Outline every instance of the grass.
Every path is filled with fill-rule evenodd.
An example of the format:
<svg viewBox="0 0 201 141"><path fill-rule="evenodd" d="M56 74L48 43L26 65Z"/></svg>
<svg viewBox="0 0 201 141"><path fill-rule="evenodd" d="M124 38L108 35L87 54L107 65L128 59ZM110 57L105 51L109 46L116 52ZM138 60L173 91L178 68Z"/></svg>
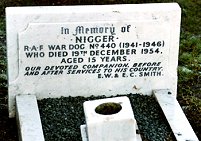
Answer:
<svg viewBox="0 0 201 141"><path fill-rule="evenodd" d="M105 0L99 1L101 0L92 1L88 0L82 1L65 0L61 1L57 0L42 0L38 1L28 0L19 0L15 1L7 0L9 1L3 0L0 3L1 8L0 9L0 14L1 12L0 19L0 94L7 94L7 78L6 73L7 69L6 54L6 43L5 36L6 38L5 27L5 15L4 8L7 6L15 6L38 5L68 5L70 4L75 5L80 4L78 5L85 4L96 4L131 3L139 3L162 2L178 2L182 9L182 18L181 28L180 47L179 55L178 78L178 99L186 115L192 126L197 134L198 138L201 139L201 130L200 132L201 126L201 25L200 27L201 19L201 0L115 0Z"/></svg>

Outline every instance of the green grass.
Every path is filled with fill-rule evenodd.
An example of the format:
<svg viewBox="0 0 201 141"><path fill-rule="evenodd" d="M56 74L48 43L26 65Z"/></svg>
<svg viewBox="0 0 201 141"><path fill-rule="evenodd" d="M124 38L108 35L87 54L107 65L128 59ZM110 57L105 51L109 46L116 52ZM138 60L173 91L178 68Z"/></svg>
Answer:
<svg viewBox="0 0 201 141"><path fill-rule="evenodd" d="M80 4L78 5L89 4L103 4L126 3L139 3L162 2L178 2L182 9L182 18L181 29L180 46L179 56L178 77L178 99L195 131L201 140L201 130L200 132L201 126L201 25L200 27L201 19L201 0L115 0L99 0L93 1L87 0L83 1L79 0L77 1L69 0L57 1L51 0L53 1L44 0L40 1L26 0L19 0L15 1L7 0L9 1L3 0L0 3L1 8L0 10L1 14L0 19L0 91L7 88L7 81L6 72L7 66L6 57L5 22L5 15L4 8L7 6L15 6L38 5L68 5L70 4L75 5Z"/></svg>

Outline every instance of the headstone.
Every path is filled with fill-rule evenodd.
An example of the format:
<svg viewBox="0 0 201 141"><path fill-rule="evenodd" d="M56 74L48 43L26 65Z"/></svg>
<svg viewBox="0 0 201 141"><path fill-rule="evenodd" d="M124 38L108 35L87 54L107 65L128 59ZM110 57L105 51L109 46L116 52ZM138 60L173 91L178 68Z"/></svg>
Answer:
<svg viewBox="0 0 201 141"><path fill-rule="evenodd" d="M15 96L21 94L34 94L39 99L50 97L71 96L110 95L134 93L138 93L151 95L153 89L171 89L176 97L177 85L177 69L180 25L180 17L181 13L180 8L177 3L169 3L165 4L143 4L92 6L74 6L52 7L17 7L6 8L7 39L9 90L9 117L15 116Z"/></svg>

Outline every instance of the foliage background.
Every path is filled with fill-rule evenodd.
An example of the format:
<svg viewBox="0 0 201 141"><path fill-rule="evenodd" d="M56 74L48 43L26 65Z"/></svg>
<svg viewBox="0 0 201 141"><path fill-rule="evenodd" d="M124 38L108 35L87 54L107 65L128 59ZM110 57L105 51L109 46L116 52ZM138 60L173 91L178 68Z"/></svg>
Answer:
<svg viewBox="0 0 201 141"><path fill-rule="evenodd" d="M180 43L179 59L178 74L178 94L177 98L191 124L199 139L201 139L201 82L201 19L201 0L93 0L95 1L87 0L1 0L0 3L0 116L0 139L7 141L12 141L16 140L16 130L15 121L12 119L8 119L7 106L7 77L6 72L7 72L6 49L6 35L5 28L6 30L5 19L5 7L12 6L27 6L64 5L88 5L90 4L94 5L101 4L113 4L146 3L171 2L177 2L181 6L182 12L181 32Z"/></svg>

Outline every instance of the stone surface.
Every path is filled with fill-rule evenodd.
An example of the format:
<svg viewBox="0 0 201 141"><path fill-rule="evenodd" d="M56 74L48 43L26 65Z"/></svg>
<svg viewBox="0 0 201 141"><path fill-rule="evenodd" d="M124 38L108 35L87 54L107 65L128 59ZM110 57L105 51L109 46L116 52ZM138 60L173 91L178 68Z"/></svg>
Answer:
<svg viewBox="0 0 201 141"><path fill-rule="evenodd" d="M37 100L35 96L36 95L19 95L17 96L16 97L16 117L18 125L19 135L19 141L45 141L43 133L42 126L38 109Z"/></svg>
<svg viewBox="0 0 201 141"><path fill-rule="evenodd" d="M82 141L88 141L87 130L86 125L82 125L80 126L81 134Z"/></svg>
<svg viewBox="0 0 201 141"><path fill-rule="evenodd" d="M196 135L191 126L178 102L171 91L172 90L165 89L167 90L154 90L154 94L164 113L176 138L177 141L199 141Z"/></svg>
<svg viewBox="0 0 201 141"><path fill-rule="evenodd" d="M114 141L136 141L136 119L135 121L134 116L129 99L126 97L117 97L115 98L109 98L91 101L88 101L84 102L84 111L85 115L88 141L107 141L105 140ZM118 107L111 107L117 105L111 105L111 103L115 103L121 105L121 109L118 113L114 112L114 114L98 114L96 111L97 107L104 104L107 105L101 109L99 110L108 110L105 112L110 112L115 110L112 110Z"/></svg>
<svg viewBox="0 0 201 141"><path fill-rule="evenodd" d="M82 125L80 126L81 134L82 141L89 141L87 136L87 132L86 125ZM140 134L136 134L136 141L142 141L141 135Z"/></svg>
<svg viewBox="0 0 201 141"><path fill-rule="evenodd" d="M177 79L177 70L178 54L181 10L177 3L162 4L144 4L92 6L34 7L24 7L6 8L7 40L9 89L9 117L15 116L15 96L19 94L35 94L38 99L53 97L68 96L113 95L127 93L140 93L150 95L153 89L171 89L176 97Z"/></svg>

